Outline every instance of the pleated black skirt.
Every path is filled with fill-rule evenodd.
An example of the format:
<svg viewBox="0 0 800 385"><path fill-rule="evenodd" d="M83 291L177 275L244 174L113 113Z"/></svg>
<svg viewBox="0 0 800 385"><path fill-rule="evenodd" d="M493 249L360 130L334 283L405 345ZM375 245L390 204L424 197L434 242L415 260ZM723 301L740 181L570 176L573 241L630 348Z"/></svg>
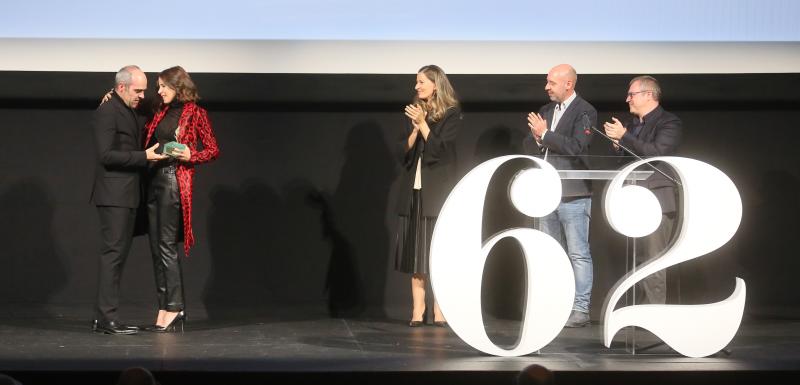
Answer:
<svg viewBox="0 0 800 385"><path fill-rule="evenodd" d="M420 190L413 190L411 201L411 216L401 215L399 218L395 250L395 269L401 272L416 274L429 274L429 260L430 242L437 217L431 217L423 216L422 212L421 195Z"/></svg>

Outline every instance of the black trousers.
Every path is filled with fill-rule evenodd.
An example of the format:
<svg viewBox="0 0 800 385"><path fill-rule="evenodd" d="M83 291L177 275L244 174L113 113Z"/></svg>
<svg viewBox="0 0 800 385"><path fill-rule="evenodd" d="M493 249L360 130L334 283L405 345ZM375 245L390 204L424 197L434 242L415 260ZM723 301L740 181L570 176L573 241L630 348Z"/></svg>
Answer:
<svg viewBox="0 0 800 385"><path fill-rule="evenodd" d="M124 266L132 243L137 209L120 207L98 206L97 209L99 217L103 244L99 260L98 279L98 287L95 311L95 317L100 320L117 321L117 311L119 304L119 285Z"/></svg>
<svg viewBox="0 0 800 385"><path fill-rule="evenodd" d="M674 233L676 224L675 217L676 213L662 213L662 221L658 228L651 234L644 238L643 246L644 246L643 254L645 257L641 263L648 262L661 254L666 249L670 242ZM667 270L665 269L652 274L640 281L639 286L644 295L639 297L642 301L636 301L643 304L662 304L666 303L667 295Z"/></svg>
<svg viewBox="0 0 800 385"><path fill-rule="evenodd" d="M182 230L182 216L179 187L176 178L174 165L168 165L150 170L147 196L148 228L159 310L174 312L184 310L184 295L181 262L178 255L178 240Z"/></svg>

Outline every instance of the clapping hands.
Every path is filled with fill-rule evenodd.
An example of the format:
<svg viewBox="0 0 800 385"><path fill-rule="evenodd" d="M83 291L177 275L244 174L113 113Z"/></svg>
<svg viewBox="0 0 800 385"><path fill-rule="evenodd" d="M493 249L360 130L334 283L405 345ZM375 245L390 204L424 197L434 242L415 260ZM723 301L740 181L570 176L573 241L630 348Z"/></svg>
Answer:
<svg viewBox="0 0 800 385"><path fill-rule="evenodd" d="M540 114L531 112L528 116L528 125L533 135L537 142L541 142L542 136L547 129L547 120L543 118Z"/></svg>
<svg viewBox="0 0 800 385"><path fill-rule="evenodd" d="M418 105L407 105L405 108L405 114L412 122L415 127L415 129L419 129L419 126L425 122L426 116L427 113Z"/></svg>

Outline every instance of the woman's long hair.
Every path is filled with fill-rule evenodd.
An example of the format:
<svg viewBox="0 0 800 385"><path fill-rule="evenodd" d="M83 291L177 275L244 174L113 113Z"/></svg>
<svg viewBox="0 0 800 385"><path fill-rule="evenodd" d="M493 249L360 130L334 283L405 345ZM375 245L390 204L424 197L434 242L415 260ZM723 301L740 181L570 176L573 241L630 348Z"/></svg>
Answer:
<svg viewBox="0 0 800 385"><path fill-rule="evenodd" d="M180 66L175 66L170 68L163 70L158 76L165 84L176 91L176 99L181 102L196 102L199 98L199 93L194 83L188 73Z"/></svg>
<svg viewBox="0 0 800 385"><path fill-rule="evenodd" d="M448 109L459 105L455 92L445 72L439 67L435 65L426 65L417 72L421 73L434 83L435 87L432 96L426 101L419 99L418 95L415 95L413 103L421 106L427 114L428 119L434 122L440 120Z"/></svg>

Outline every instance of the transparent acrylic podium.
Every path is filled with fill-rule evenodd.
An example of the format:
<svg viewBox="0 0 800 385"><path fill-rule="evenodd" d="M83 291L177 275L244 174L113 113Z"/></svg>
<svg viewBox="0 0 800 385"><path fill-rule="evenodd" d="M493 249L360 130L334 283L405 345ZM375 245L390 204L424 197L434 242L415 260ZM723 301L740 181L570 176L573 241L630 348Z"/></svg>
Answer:
<svg viewBox="0 0 800 385"><path fill-rule="evenodd" d="M620 170L557 170L560 178L563 180L611 180L618 174ZM635 271L637 264L637 256L636 243L634 238L626 238L626 247L625 268L626 272ZM635 327L626 327L625 340L625 350L632 354L636 354L636 340ZM627 181L634 185L639 181L645 180L652 175L655 171L645 170L640 171L632 171L626 178ZM636 304L636 293L635 286L624 295L625 305L632 305Z"/></svg>

